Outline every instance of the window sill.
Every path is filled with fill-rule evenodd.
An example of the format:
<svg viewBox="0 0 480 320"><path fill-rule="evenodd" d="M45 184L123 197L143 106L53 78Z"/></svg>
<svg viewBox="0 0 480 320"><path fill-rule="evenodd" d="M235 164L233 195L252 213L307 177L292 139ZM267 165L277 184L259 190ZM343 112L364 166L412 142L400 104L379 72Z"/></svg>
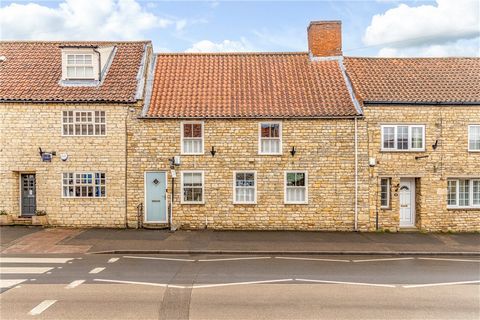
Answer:
<svg viewBox="0 0 480 320"><path fill-rule="evenodd" d="M205 205L205 202L181 202L181 205Z"/></svg>
<svg viewBox="0 0 480 320"><path fill-rule="evenodd" d="M478 207L447 207L447 210L450 211L480 211L480 206Z"/></svg>
<svg viewBox="0 0 480 320"><path fill-rule="evenodd" d="M308 202L284 202L284 205L308 205Z"/></svg>
<svg viewBox="0 0 480 320"><path fill-rule="evenodd" d="M392 210L392 207L380 207L380 209L385 211Z"/></svg>
<svg viewBox="0 0 480 320"><path fill-rule="evenodd" d="M205 155L205 152L201 153L183 153L183 152L179 155L184 156L190 156L201 155Z"/></svg>
<svg viewBox="0 0 480 320"><path fill-rule="evenodd" d="M471 153L480 153L480 150L470 150L469 148L468 152Z"/></svg>
<svg viewBox="0 0 480 320"><path fill-rule="evenodd" d="M425 150L394 150L384 149L380 149L380 152L383 153L424 153L427 151Z"/></svg>

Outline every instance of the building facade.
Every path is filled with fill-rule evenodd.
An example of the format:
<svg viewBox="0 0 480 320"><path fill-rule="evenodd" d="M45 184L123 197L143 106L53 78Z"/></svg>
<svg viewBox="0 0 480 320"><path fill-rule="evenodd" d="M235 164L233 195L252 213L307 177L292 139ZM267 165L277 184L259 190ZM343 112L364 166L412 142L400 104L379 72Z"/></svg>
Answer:
<svg viewBox="0 0 480 320"><path fill-rule="evenodd" d="M296 53L154 54L149 42L68 43L54 42L0 42L0 71L3 81L0 90L0 209L22 222L37 214L47 214L49 225L97 227L143 227L185 229L373 231L377 230L480 231L480 58L418 59L360 58L342 57L341 24L337 21L311 22L308 29L309 51Z"/></svg>
<svg viewBox="0 0 480 320"><path fill-rule="evenodd" d="M126 173L127 118L131 109L142 103L145 78L143 70L148 62L151 45L147 42L113 43L1 42L0 53L5 58L0 64L2 77L0 113L0 209L12 215L15 220L46 213L49 225L76 226L125 227L126 207Z"/></svg>

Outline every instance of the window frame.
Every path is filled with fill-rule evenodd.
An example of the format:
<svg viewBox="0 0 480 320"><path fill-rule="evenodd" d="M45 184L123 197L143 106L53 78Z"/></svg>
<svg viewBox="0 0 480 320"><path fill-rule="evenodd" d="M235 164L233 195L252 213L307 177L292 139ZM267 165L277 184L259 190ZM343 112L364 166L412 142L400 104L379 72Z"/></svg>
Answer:
<svg viewBox="0 0 480 320"><path fill-rule="evenodd" d="M103 137L107 136L107 112L103 110L62 110L61 113L62 122L61 127L62 133L62 137ZM83 112L92 113L92 123L94 130L94 134L90 135L86 134L65 134L64 127L66 125L73 125L73 130L75 133L75 125L77 124L76 119L76 112L81 113ZM66 112L73 112L73 123L68 123L70 122L65 123L64 120L64 113ZM101 123L95 123L96 117L95 113L97 112L103 112L104 116L105 122ZM104 125L105 127L104 134L95 134L95 125L98 125Z"/></svg>
<svg viewBox="0 0 480 320"><path fill-rule="evenodd" d="M184 170L186 171L181 171L181 204L195 204L193 205L205 204L205 175L203 170ZM202 182L202 201L185 201L184 196L184 174L186 173L199 173L201 174Z"/></svg>
<svg viewBox="0 0 480 320"><path fill-rule="evenodd" d="M238 171L233 171L233 193L232 200L233 204L250 205L256 205L257 203L257 187L258 183L257 176L257 171L255 170L236 170ZM237 188L236 183L236 174L239 173L253 173L254 175L254 183L255 183L253 188L254 190L254 198L253 202L239 201L236 200L236 192Z"/></svg>
<svg viewBox="0 0 480 320"><path fill-rule="evenodd" d="M468 151L471 152L480 152L480 148L478 149L472 149L471 146L470 142L471 132L471 128L476 127L478 127L480 130L480 124L469 124L468 127L467 141L468 147ZM479 138L480 140L480 137Z"/></svg>
<svg viewBox="0 0 480 320"><path fill-rule="evenodd" d="M380 208L383 209L390 209L391 207L391 178L389 177L380 177ZM386 205L382 205L382 181L385 180L387 181L387 194L386 192L387 198L387 203Z"/></svg>
<svg viewBox="0 0 480 320"><path fill-rule="evenodd" d="M380 143L381 147L381 151L388 152L426 152L426 125L422 124L383 124L380 126L381 136ZM398 127L408 127L408 149L398 149ZM394 128L394 148L384 148L384 128ZM412 128L422 128L422 148L413 148L412 137Z"/></svg>
<svg viewBox="0 0 480 320"><path fill-rule="evenodd" d="M447 209L480 209L480 204L473 204L474 198L474 189L473 187L474 181L478 182L480 185L480 177L469 177L467 178L448 178L447 181L447 200L446 198L447 204ZM469 203L466 207L465 205L460 205L460 181L462 180L469 180L469 194L468 192L469 198ZM456 197L455 199L456 203L457 204L453 205L448 204L448 193L449 195L448 182L451 181L455 181L456 191Z"/></svg>
<svg viewBox="0 0 480 320"><path fill-rule="evenodd" d="M107 173L104 171L67 171L61 173L61 198L64 199L103 199L107 198ZM85 196L65 196L64 193L64 187L69 186L73 186L75 193L76 179L76 175L78 174L91 174L92 176L93 181L95 182L96 176L95 178L96 174L104 174L105 178L104 179L104 184L105 192L104 196L95 196L91 197ZM67 184L69 185L64 185L64 174L73 174L73 185ZM93 187L94 189L98 186L94 182ZM101 183L99 186L102 187Z"/></svg>
<svg viewBox="0 0 480 320"><path fill-rule="evenodd" d="M258 154L261 155L282 155L283 153L283 129L282 122L280 121L262 121L258 123ZM277 138L262 138L261 133L261 128L263 124L278 124L279 126L279 137ZM262 139L279 140L279 152L275 153L272 153L262 152Z"/></svg>
<svg viewBox="0 0 480 320"><path fill-rule="evenodd" d="M308 171L304 170L287 170L285 171L284 172L284 204L292 204L296 205L297 204L301 204L303 205L308 204L309 199L308 194ZM287 184L287 177L288 173L304 173L305 175L305 200L303 201L287 201L287 189L293 187L288 187Z"/></svg>
<svg viewBox="0 0 480 320"><path fill-rule="evenodd" d="M83 49L65 48L65 50L62 50L62 80L69 81L78 81L76 80L85 81L98 81L99 77L98 73L100 68L98 60L98 55L93 50L89 49ZM93 69L93 73L92 77L68 77L68 67L81 67L79 66L87 67L91 66ZM86 65L72 64L68 63L68 55L89 55L92 57L91 64Z"/></svg>
<svg viewBox="0 0 480 320"><path fill-rule="evenodd" d="M180 130L181 155L204 155L205 153L205 137L204 130L205 124L204 126L204 121L181 121L180 124L181 127ZM201 138L201 152L197 153L195 152L189 153L185 152L184 147L184 124L200 124L201 126L202 137Z"/></svg>

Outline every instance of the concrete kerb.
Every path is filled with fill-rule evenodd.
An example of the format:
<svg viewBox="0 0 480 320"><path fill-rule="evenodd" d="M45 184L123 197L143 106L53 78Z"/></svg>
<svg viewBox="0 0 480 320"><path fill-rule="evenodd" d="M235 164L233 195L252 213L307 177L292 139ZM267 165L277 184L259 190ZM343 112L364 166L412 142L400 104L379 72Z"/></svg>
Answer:
<svg viewBox="0 0 480 320"><path fill-rule="evenodd" d="M412 256L469 256L480 257L480 252L461 252L439 251L267 251L254 251L232 250L108 250L104 251L90 252L86 254L185 254L189 254L236 255L365 255L396 256L394 255L403 256L407 255Z"/></svg>

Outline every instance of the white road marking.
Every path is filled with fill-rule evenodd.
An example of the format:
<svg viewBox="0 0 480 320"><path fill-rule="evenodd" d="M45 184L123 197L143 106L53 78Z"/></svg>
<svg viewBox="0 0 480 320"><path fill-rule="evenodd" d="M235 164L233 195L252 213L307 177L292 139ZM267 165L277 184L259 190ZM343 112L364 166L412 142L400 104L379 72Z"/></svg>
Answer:
<svg viewBox="0 0 480 320"><path fill-rule="evenodd" d="M51 267L1 267L0 270L0 274L42 274L48 271L54 269Z"/></svg>
<svg viewBox="0 0 480 320"><path fill-rule="evenodd" d="M199 285L193 285L192 287L193 289L202 288L221 287L225 286L244 285L254 284L271 283L282 282L293 281L293 279L279 279L277 280L272 280L256 281L246 282L226 283L219 284Z"/></svg>
<svg viewBox="0 0 480 320"><path fill-rule="evenodd" d="M153 257L135 256L123 256L123 258L140 259L155 260L159 260L176 261L182 261L193 262L197 260L188 259L174 258L169 258Z"/></svg>
<svg viewBox="0 0 480 320"><path fill-rule="evenodd" d="M84 280L75 280L65 287L67 289L71 289L76 287L80 285L86 281Z"/></svg>
<svg viewBox="0 0 480 320"><path fill-rule="evenodd" d="M0 263L39 263L54 264L61 263L63 264L69 261L75 259L73 258L32 258L12 257L4 257L0 258Z"/></svg>
<svg viewBox="0 0 480 320"><path fill-rule="evenodd" d="M38 315L40 314L56 302L58 301L56 300L45 300L42 302L34 308L28 313L31 315Z"/></svg>
<svg viewBox="0 0 480 320"><path fill-rule="evenodd" d="M88 273L92 274L96 274L101 272L107 268L104 267L98 267L93 269Z"/></svg>
<svg viewBox="0 0 480 320"><path fill-rule="evenodd" d="M468 262L475 262L480 263L480 260L468 259L457 259L439 258L418 258L416 259L423 260L427 260L444 261L451 261Z"/></svg>
<svg viewBox="0 0 480 320"><path fill-rule="evenodd" d="M119 258L110 258L108 261L108 263L113 263L119 260Z"/></svg>
<svg viewBox="0 0 480 320"><path fill-rule="evenodd" d="M412 260L415 258L411 257L407 257L403 258L390 258L372 259L355 260L351 260L356 263L357 262L368 262L385 261L389 261L406 260Z"/></svg>
<svg viewBox="0 0 480 320"><path fill-rule="evenodd" d="M323 280L303 279L297 278L296 281L311 282L319 283L336 284L356 285L365 286L385 287L396 287L395 285L383 284L363 283L353 282L333 281Z"/></svg>
<svg viewBox="0 0 480 320"><path fill-rule="evenodd" d="M312 258L294 257L275 257L276 259L293 260L298 260L315 261L319 261L336 262L350 262L350 260L332 259L316 258Z"/></svg>
<svg viewBox="0 0 480 320"><path fill-rule="evenodd" d="M21 283L25 281L27 281L27 279L0 279L0 288L8 288Z"/></svg>
<svg viewBox="0 0 480 320"><path fill-rule="evenodd" d="M200 259L197 261L202 262L210 262L222 261L226 261L245 260L252 260L267 259L271 259L271 257L242 257L238 258L228 258L210 259Z"/></svg>
<svg viewBox="0 0 480 320"><path fill-rule="evenodd" d="M441 286L458 285L467 284L471 284L480 283L480 280L476 280L474 281L465 281L457 282L439 283L424 284L414 285L407 285L401 286L404 288L417 288L422 287Z"/></svg>
<svg viewBox="0 0 480 320"><path fill-rule="evenodd" d="M143 282L131 281L119 280L99 279L94 279L94 281L103 282L117 283L128 284L146 285L150 286L167 287L170 285L166 284L159 283ZM184 288L186 287L180 286L171 286L174 287L180 288Z"/></svg>

